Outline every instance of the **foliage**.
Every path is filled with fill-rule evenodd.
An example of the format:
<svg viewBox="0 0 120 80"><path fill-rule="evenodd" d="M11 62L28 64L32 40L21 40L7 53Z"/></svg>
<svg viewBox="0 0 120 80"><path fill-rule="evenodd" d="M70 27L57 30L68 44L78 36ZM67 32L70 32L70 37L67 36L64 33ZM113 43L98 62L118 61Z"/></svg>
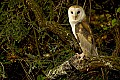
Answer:
<svg viewBox="0 0 120 80"><path fill-rule="evenodd" d="M59 65L63 62L69 58L75 53L74 49L67 45L60 39L58 35L54 34L46 29L43 25L39 26L34 13L26 3L26 0L2 0L0 4L0 64L0 79L4 78L13 79L17 79L14 77L10 76L10 73L8 68L12 68L10 66L14 65L15 64L20 66L16 67L14 67L18 70L21 69L23 73L13 75L16 76L16 77L21 75L22 79L28 79L33 80L37 78L37 80L44 80L45 78L45 71L46 71ZM92 4L93 2L91 13L91 27L92 27L96 42L99 52L102 55L111 55L113 51L115 48L115 41L113 34L114 34L112 30L117 25L119 25L119 19L118 19L120 11L120 8L117 6L120 6L115 0L110 0L102 1L102 3L96 0L92 1ZM41 7L42 7L43 12L43 16L45 20L50 22L54 21L58 23L64 27L68 30L71 30L70 26L67 24L69 24L67 14L67 10L70 5L75 3L75 1L63 0L55 0L57 1L49 0L34 0L36 4L37 4ZM86 7L85 7L87 15L89 15L89 9L87 12L87 8L88 10L90 4L86 2ZM109 4L108 5L109 1L115 1L113 4ZM82 4L84 1L80 0ZM17 80L22 80L20 79L18 77ZM98 78L102 78L98 76L96 79ZM118 18L116 15L117 14ZM22 65L22 69L21 68ZM64 76L63 79L64 80Z"/></svg>
<svg viewBox="0 0 120 80"><path fill-rule="evenodd" d="M74 53L71 48L67 45L63 44L63 43L58 36L52 33L47 31L46 28L43 27L39 28L35 20L35 16L31 16L34 15L32 11L30 11L29 7L28 9L24 2L16 0L17 1L11 0L9 1L2 1L1 4L2 5L0 9L1 10L0 15L1 18L0 23L1 23L0 28L0 46L1 46L0 50L1 54L0 59L2 62L4 64L8 62L11 64L12 64L17 61L20 61L21 65L25 71L25 72L27 71L29 72L25 74L29 74L29 75L33 73L35 69L39 69L36 73L36 75L28 76L29 79L34 79L33 77L39 75L37 74L41 72L44 73L44 70L46 70L54 67L59 65L60 64L65 60L69 58ZM51 21L53 17L52 13L48 13L48 19L46 16L46 19ZM9 74L11 73L6 73L8 78L10 77ZM44 8L48 9L50 8L45 8L51 5L50 3L49 5ZM29 69L28 71L26 68L29 67ZM23 61L21 60L25 60L25 63ZM40 77L38 76L38 80ZM24 64L27 66L22 65ZM44 4L45 5L48 3ZM26 64L29 64L29 66L28 65ZM46 9L45 11L47 11ZM50 12L52 12L51 10ZM18 64L17 62L16 64ZM8 63L7 65L9 65ZM4 76L3 78L5 78ZM51 7L52 9L52 6Z"/></svg>

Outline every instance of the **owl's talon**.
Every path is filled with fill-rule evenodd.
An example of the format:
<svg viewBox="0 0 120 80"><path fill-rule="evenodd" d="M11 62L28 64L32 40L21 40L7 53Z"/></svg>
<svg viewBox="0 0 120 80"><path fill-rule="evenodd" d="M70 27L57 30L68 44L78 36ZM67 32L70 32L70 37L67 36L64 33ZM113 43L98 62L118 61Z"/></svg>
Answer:
<svg viewBox="0 0 120 80"><path fill-rule="evenodd" d="M76 58L81 59L79 60L83 60L84 56L85 57L84 53L80 54L76 53Z"/></svg>
<svg viewBox="0 0 120 80"><path fill-rule="evenodd" d="M82 61L85 56L85 54L83 53L79 55L82 57L80 58Z"/></svg>

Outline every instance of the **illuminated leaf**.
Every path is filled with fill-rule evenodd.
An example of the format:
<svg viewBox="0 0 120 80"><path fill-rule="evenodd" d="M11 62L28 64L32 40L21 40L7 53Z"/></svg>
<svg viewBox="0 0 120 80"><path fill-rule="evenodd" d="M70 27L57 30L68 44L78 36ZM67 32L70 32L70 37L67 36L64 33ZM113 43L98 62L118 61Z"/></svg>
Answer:
<svg viewBox="0 0 120 80"><path fill-rule="evenodd" d="M120 6L117 10L117 13L120 13Z"/></svg>
<svg viewBox="0 0 120 80"><path fill-rule="evenodd" d="M114 18L112 21L112 26L115 26L117 24L117 20Z"/></svg>

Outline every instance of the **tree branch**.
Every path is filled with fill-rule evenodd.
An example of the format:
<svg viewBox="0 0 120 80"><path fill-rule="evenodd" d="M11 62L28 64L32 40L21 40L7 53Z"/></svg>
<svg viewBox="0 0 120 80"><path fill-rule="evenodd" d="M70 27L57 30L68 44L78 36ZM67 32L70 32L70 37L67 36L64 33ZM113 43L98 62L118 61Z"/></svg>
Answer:
<svg viewBox="0 0 120 80"><path fill-rule="evenodd" d="M72 73L73 69L75 71L74 69L78 70L80 72L85 73L94 71L98 72L97 71L101 70L101 68L105 68L109 70L109 71L112 70L120 71L120 58L116 57L110 57L112 56L105 57L107 56L103 57L104 56L97 58L99 57L94 57L83 59L85 60L80 60L79 57L78 59L76 54L75 56L74 56L67 61L62 64L56 68L53 69L47 72L46 71L46 76L51 79L55 79L59 76L61 75L70 74L66 72L71 71Z"/></svg>

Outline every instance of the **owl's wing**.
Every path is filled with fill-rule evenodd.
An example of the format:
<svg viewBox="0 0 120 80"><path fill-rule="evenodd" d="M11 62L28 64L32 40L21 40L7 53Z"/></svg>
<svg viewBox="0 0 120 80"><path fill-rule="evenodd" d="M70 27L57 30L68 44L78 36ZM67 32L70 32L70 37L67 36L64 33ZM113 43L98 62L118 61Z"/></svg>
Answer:
<svg viewBox="0 0 120 80"><path fill-rule="evenodd" d="M86 24L88 23L84 21L79 23L75 26L75 31L77 38L78 43L79 42L82 49L85 54L86 52L86 56L87 55L90 56L88 55L96 56L97 55L97 51L95 45L94 40L91 29L90 28L89 24Z"/></svg>
<svg viewBox="0 0 120 80"><path fill-rule="evenodd" d="M83 22L78 23L75 28L75 32L78 34L80 34L84 36L89 43L93 44L94 43L94 39L92 33L92 32L89 25L86 21L81 21Z"/></svg>

